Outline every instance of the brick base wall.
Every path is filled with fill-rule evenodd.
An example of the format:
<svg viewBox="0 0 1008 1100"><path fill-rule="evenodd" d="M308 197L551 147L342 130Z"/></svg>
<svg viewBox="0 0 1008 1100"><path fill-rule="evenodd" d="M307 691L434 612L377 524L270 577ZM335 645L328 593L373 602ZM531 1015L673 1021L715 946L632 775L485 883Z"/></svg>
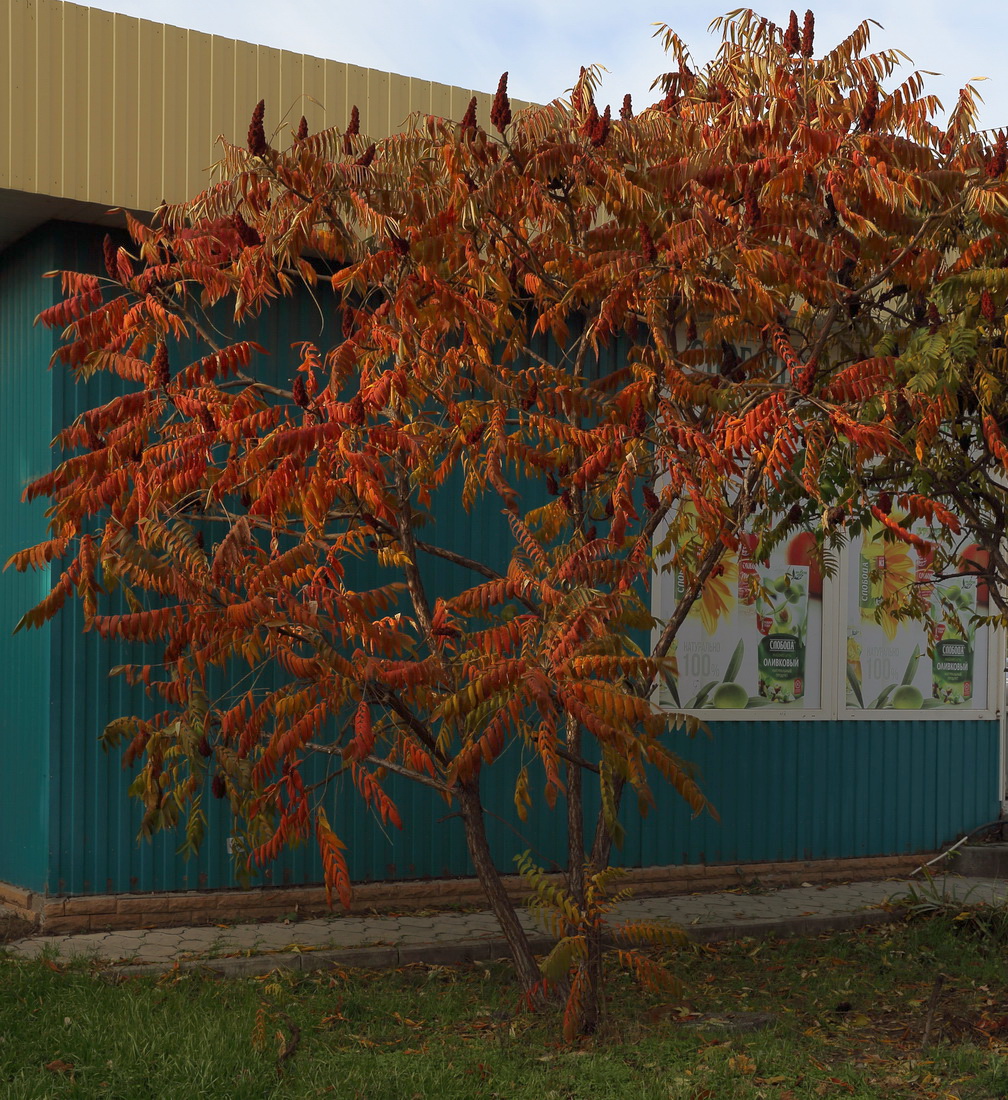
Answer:
<svg viewBox="0 0 1008 1100"><path fill-rule="evenodd" d="M40 895L0 883L0 904L35 923L46 935L125 928L212 924L278 919L295 912L302 919L329 913L323 887L298 887L135 894L113 894L60 898ZM707 866L697 865L630 869L622 884L633 888L637 896L722 890L735 887L786 886L810 882L815 884L906 876L931 855L904 856ZM476 879L441 879L356 885L351 912L378 912L485 905ZM519 902L527 896L528 888L519 876L506 877L508 892Z"/></svg>

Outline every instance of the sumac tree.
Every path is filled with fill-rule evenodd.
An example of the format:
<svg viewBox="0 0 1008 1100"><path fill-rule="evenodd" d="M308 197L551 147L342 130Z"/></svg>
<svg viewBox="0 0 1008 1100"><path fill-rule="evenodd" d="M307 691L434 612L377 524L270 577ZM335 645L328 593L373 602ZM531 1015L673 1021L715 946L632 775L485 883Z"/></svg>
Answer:
<svg viewBox="0 0 1008 1100"><path fill-rule="evenodd" d="M162 703L154 717L126 717L111 728L137 764L148 829L172 823L181 804L198 839L204 789L227 798L247 829L252 862L269 859L294 838L317 837L329 886L345 901L351 892L342 839L330 827L332 789L305 784L305 761L321 753L385 823L401 824L383 779L392 772L435 788L461 816L472 863L508 941L521 985L533 991L542 977L488 848L481 785L512 781L519 813L540 797L564 817L569 853L565 887L546 887L562 942L546 973L571 968L567 1033L591 1030L598 1015L603 890L626 788L646 807L658 773L699 813L706 803L675 747L693 720L660 712L650 700L681 622L726 548L735 549L745 526L767 547L800 525L816 529L820 554L875 510L903 537L878 495L895 496L907 513L947 519L967 484L1008 459L1003 363L1005 138L975 134L968 87L943 128L917 74L886 91L900 55L868 52L867 21L830 52L815 52L812 16L783 30L745 10L722 21L718 56L698 69L674 32L663 31L672 67L649 108L598 109L595 71L583 70L569 97L512 115L503 78L489 119L414 117L405 132L376 143L360 133L356 109L347 129L267 135L259 103L243 145L225 145L213 185L189 202L161 207L149 225L128 216L131 248L106 247L106 273L62 273L65 299L40 319L66 332L56 360L83 377L107 371L122 382L117 396L76 419L55 440L65 457L25 495L51 499L49 539L11 559L19 569L59 562L54 590L24 621L38 625L75 593L101 636L156 643L161 660L124 670ZM218 336L222 312L241 324L290 294L314 295L341 335L322 346L310 332L291 351ZM473 525L504 514L507 541L492 561L465 553L433 522L448 493ZM683 575L685 595L667 622L653 624L647 591L654 570L671 564ZM215 690L242 665L280 669L279 688ZM449 592L429 587L424 562L450 561L465 579ZM584 784L596 785L602 812L586 822ZM355 584L361 558L387 581ZM649 974L626 928L626 963ZM633 632L655 628L656 644L642 653ZM502 773L497 763L512 745L521 766Z"/></svg>

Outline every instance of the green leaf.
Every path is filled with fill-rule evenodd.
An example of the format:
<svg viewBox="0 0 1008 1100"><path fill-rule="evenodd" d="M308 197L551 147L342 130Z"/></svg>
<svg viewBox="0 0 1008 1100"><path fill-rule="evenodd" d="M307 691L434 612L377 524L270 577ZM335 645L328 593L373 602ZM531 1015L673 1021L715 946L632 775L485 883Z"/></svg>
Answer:
<svg viewBox="0 0 1008 1100"><path fill-rule="evenodd" d="M902 686L911 684L916 675L920 657L920 650L919 646L915 646L914 650L909 659L901 682Z"/></svg>
<svg viewBox="0 0 1008 1100"><path fill-rule="evenodd" d="M883 690L871 705L869 709L880 709L884 707L890 695L893 691L899 685L895 684L890 684Z"/></svg>
<svg viewBox="0 0 1008 1100"><path fill-rule="evenodd" d="M712 681L703 686L694 697L685 704L685 709L694 709L702 706L713 689L718 686L719 681Z"/></svg>
<svg viewBox="0 0 1008 1100"><path fill-rule="evenodd" d="M585 940L580 936L562 938L540 964L540 970L543 976L547 981L555 983L565 977L570 971L575 961L579 961L586 957L587 952Z"/></svg>
<svg viewBox="0 0 1008 1100"><path fill-rule="evenodd" d="M851 687L860 706L864 709L864 703L860 681L858 679L852 667L848 664L847 669L847 678L848 682Z"/></svg>
<svg viewBox="0 0 1008 1100"><path fill-rule="evenodd" d="M193 798L186 825L184 842L177 848L177 853L187 860L198 853L205 835L206 823L206 816L202 808L202 798L199 794Z"/></svg>
<svg viewBox="0 0 1008 1100"><path fill-rule="evenodd" d="M738 674L741 666L744 654L744 640L740 639L735 648L726 671L723 682L733 682Z"/></svg>
<svg viewBox="0 0 1008 1100"><path fill-rule="evenodd" d="M676 680L667 669L661 669L661 675L662 679L670 694L674 702L677 706L681 706Z"/></svg>

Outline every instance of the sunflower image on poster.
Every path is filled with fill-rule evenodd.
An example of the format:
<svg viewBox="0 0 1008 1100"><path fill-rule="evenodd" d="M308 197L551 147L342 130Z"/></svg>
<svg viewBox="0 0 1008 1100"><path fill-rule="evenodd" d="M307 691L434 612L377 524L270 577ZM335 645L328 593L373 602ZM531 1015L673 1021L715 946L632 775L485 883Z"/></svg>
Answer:
<svg viewBox="0 0 1008 1100"><path fill-rule="evenodd" d="M755 537L743 534L737 554L726 554L694 602L671 649L671 669L667 667L658 695L658 704L686 709L741 710L771 705L792 708L819 706L822 577L809 558L814 536L804 531L773 551L767 559L754 559ZM674 571L661 590L657 618L666 620L685 595L681 576ZM815 661L807 660L812 638Z"/></svg>
<svg viewBox="0 0 1008 1100"><path fill-rule="evenodd" d="M989 593L974 573L986 563L977 547L967 547L957 561L963 575L934 578L932 550L910 546L886 537L882 525L874 522L865 532L852 562L852 583L848 592L846 659L846 706L869 710L917 710L938 707L983 707L986 694L987 635L976 627L977 616L987 614ZM926 621L901 615L913 595L926 614ZM928 539L933 533L920 522L910 529ZM978 672L984 683L977 684Z"/></svg>

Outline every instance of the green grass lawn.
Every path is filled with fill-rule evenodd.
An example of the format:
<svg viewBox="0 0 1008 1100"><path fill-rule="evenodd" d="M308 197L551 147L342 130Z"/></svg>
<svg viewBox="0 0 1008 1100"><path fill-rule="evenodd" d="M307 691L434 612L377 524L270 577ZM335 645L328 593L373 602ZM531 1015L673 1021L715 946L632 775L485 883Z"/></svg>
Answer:
<svg viewBox="0 0 1008 1100"><path fill-rule="evenodd" d="M0 1097L244 1098L261 1097L472 1098L666 1097L693 1100L818 1097L976 1099L1008 1096L1008 975L1005 963L1005 920L954 919L952 914L889 928L781 942L746 942L682 949L672 961L686 989L686 1003L669 1003L614 975L603 1032L575 1047L558 1042L559 1018L551 1011L515 1012L517 998L505 967L412 967L396 972L335 971L316 975L277 974L263 980L227 980L195 974L115 981L99 967L0 958ZM930 1010L930 1042L921 1048Z"/></svg>

